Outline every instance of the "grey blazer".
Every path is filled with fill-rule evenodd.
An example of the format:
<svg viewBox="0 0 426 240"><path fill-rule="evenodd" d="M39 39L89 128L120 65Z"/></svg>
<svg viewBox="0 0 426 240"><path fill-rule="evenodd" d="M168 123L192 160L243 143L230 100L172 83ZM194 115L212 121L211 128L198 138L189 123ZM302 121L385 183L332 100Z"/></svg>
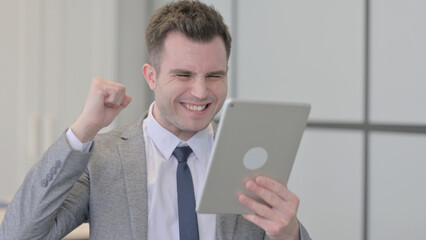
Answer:
<svg viewBox="0 0 426 240"><path fill-rule="evenodd" d="M142 128L143 117L130 126L120 128L106 134L100 134L96 137L90 153L83 153L72 149L69 145L64 133L49 149L42 158L30 171L9 206L0 229L0 239L60 239L84 222L90 222L90 239L146 239L148 226L147 185L147 179L144 138ZM263 230L238 215L218 215L217 220L216 239L227 239L256 240L267 239ZM308 234L301 224L301 239L305 240L310 239Z"/></svg>

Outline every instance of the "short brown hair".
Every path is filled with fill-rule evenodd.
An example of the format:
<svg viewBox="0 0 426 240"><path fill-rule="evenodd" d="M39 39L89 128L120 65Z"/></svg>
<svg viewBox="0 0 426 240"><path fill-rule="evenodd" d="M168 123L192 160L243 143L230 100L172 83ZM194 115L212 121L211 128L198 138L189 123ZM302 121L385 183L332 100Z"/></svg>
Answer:
<svg viewBox="0 0 426 240"><path fill-rule="evenodd" d="M145 36L148 52L149 60L156 70L156 71L160 71L161 53L164 46L164 41L168 33L174 31L178 31L182 33L191 40L205 42L211 41L214 37L219 36L224 40L227 57L229 60L232 40L228 28L219 12L216 11L213 6L208 6L201 2L197 1L183 0L184 1L173 2L166 5L156 11L149 21Z"/></svg>

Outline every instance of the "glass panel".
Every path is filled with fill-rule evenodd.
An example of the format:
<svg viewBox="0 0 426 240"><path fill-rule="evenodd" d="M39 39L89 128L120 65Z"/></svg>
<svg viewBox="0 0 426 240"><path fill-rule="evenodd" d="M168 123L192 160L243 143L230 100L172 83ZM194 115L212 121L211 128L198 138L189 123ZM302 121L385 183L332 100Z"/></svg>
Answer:
<svg viewBox="0 0 426 240"><path fill-rule="evenodd" d="M237 66L231 66L237 73L237 97L260 99L310 102L312 105L311 120L355 121L360 122L363 118L364 56L364 1L346 1L326 0L290 1L272 0L268 1L246 0L238 3L238 21L234 24L237 35L234 44Z"/></svg>
<svg viewBox="0 0 426 240"><path fill-rule="evenodd" d="M363 153L363 134L359 131L348 131L328 130L306 129L294 166L289 183L289 189L295 192L301 200L298 215L301 222L305 225L313 239L344 240L361 240L363 235Z"/></svg>
<svg viewBox="0 0 426 240"><path fill-rule="evenodd" d="M426 60L426 28L424 23L426 22L426 2L419 0L408 0L404 1L390 0L376 0L371 2L371 115L371 119L376 122L389 123L401 123L426 124L426 113L425 109L426 97L426 70L425 66Z"/></svg>
<svg viewBox="0 0 426 240"><path fill-rule="evenodd" d="M412 239L424 239L426 235L425 221L426 211L426 176L425 172L426 166L426 135L404 134L378 133L371 134L370 169L369 210L369 239L384 239L389 240Z"/></svg>

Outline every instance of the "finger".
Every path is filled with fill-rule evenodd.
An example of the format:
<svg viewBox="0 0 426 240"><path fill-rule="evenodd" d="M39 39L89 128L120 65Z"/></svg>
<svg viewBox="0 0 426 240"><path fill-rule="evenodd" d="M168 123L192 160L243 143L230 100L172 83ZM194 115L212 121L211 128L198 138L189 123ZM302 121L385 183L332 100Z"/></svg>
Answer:
<svg viewBox="0 0 426 240"><path fill-rule="evenodd" d="M266 217L273 219L280 222L282 217L288 217L290 218L297 213L298 205L299 203L296 195L297 201L295 202L287 201L282 198L276 193L254 182L255 181L248 180L246 183L246 188L251 192L260 198L270 207L275 210L275 214L277 214L280 216L274 216L270 215Z"/></svg>
<svg viewBox="0 0 426 240"><path fill-rule="evenodd" d="M119 111L123 110L125 108L131 103L132 99L131 95L125 94L122 102L121 105L118 106L114 104L109 103L105 103L105 106L112 108L114 108L118 110Z"/></svg>
<svg viewBox="0 0 426 240"><path fill-rule="evenodd" d="M132 101L132 97L130 95L126 94L124 95L124 99L121 105L122 110L123 109L127 107L130 103Z"/></svg>
<svg viewBox="0 0 426 240"><path fill-rule="evenodd" d="M251 220L253 220L252 222L261 226L267 226L273 223L279 224L281 226L286 226L291 219L295 216L295 211L290 209L287 206L285 211L275 211L271 208L266 205L260 203L256 201L244 194L240 194L239 197L239 201L244 205L256 214L249 214Z"/></svg>
<svg viewBox="0 0 426 240"><path fill-rule="evenodd" d="M249 179L246 183L246 188L251 192L260 198L267 204L271 207L277 209L281 211L285 211L285 207L289 204L277 194L266 188L259 185L253 181Z"/></svg>
<svg viewBox="0 0 426 240"><path fill-rule="evenodd" d="M294 204L298 206L300 201L298 197L285 186L282 184L268 177L262 176L258 176L254 179L256 183L262 187L267 189L272 192L276 194L281 198Z"/></svg>
<svg viewBox="0 0 426 240"><path fill-rule="evenodd" d="M114 106L118 107L121 106L125 98L125 92L126 90L124 86L120 84L115 83L108 86L106 86L105 101L105 105L110 106Z"/></svg>
<svg viewBox="0 0 426 240"><path fill-rule="evenodd" d="M244 194L240 194L238 197L238 199L240 202L241 203L248 208L258 215L265 218L272 219L274 215L273 211L270 207L258 202Z"/></svg>
<svg viewBox="0 0 426 240"><path fill-rule="evenodd" d="M265 231L268 236L273 238L275 237L279 238L283 237L283 234L288 237L285 239L293 239L291 236L294 236L294 239L299 239L298 238L298 222L294 211L290 209L288 211L280 212L275 211L271 209L265 205L257 202L242 193L239 197L239 201L247 207L255 212L255 214L249 214L243 215L244 218L260 227Z"/></svg>

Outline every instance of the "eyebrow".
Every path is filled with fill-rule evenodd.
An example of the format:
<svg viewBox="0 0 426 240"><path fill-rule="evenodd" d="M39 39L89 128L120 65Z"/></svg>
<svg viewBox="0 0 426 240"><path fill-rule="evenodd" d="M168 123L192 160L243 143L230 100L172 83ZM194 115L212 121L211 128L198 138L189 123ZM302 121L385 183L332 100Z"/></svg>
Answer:
<svg viewBox="0 0 426 240"><path fill-rule="evenodd" d="M193 75L194 73L188 70L178 69L173 69L168 72L171 74L188 74Z"/></svg>
<svg viewBox="0 0 426 240"><path fill-rule="evenodd" d="M180 69L173 69L169 71L169 74L182 74L195 75L195 73L188 70ZM219 71L214 71L206 73L205 75L208 76L215 75L219 75L226 76L227 74L227 72L223 70L217 70Z"/></svg>
<svg viewBox="0 0 426 240"><path fill-rule="evenodd" d="M213 75L217 75L226 76L227 74L227 72L222 70L217 71L209 72L205 75L209 76Z"/></svg>

